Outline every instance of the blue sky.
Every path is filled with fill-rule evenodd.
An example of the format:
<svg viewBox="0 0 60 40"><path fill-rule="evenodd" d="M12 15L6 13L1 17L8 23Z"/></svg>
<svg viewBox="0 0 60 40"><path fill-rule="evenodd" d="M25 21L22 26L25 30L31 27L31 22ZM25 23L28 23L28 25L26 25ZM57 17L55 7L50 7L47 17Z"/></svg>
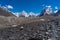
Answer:
<svg viewBox="0 0 60 40"><path fill-rule="evenodd" d="M60 7L60 0L0 0L0 4L1 6L5 6L6 8L7 5L11 5L7 7L11 7L11 9L9 9L10 11L15 12L20 12L24 10L29 13L29 12L33 11L31 12L37 13L41 12L44 7L47 6L51 6L53 10L57 10L58 9L59 11ZM13 8L13 9L12 10L12 8Z"/></svg>

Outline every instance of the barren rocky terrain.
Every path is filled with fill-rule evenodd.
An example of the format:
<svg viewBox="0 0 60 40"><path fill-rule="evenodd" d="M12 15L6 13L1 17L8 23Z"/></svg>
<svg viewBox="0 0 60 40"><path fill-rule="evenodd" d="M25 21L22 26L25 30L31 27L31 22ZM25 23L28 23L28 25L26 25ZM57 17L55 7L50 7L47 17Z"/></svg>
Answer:
<svg viewBox="0 0 60 40"><path fill-rule="evenodd" d="M47 40L49 39L54 40L56 37L56 40L59 40L59 38L60 37L54 36L58 34L56 32L55 34L55 29L57 31L56 27L59 27L60 23L59 15L58 17L50 16L41 16L43 17L30 18L24 18L10 17L0 17L0 40L34 40L35 39L40 40L44 40L42 39Z"/></svg>

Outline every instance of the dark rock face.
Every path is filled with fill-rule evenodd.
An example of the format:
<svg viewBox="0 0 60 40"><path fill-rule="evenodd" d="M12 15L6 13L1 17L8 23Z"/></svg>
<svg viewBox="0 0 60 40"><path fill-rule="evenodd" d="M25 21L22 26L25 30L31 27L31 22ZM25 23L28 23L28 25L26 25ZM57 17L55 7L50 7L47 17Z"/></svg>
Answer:
<svg viewBox="0 0 60 40"><path fill-rule="evenodd" d="M24 24L20 25L16 26L18 27L13 27L7 28L0 30L0 40L44 40L42 39L48 40L49 38L51 38L49 39L54 38L54 34L53 29L55 28L58 27L59 24L60 23L54 20L50 20L52 21L38 21ZM58 40L59 40L59 39L58 38ZM53 28L53 27L54 27L54 28Z"/></svg>
<svg viewBox="0 0 60 40"><path fill-rule="evenodd" d="M53 13L50 7L45 7L42 11L40 15L37 16L41 17L39 16L46 16L44 15L51 16L52 16L52 12Z"/></svg>
<svg viewBox="0 0 60 40"><path fill-rule="evenodd" d="M55 14L54 12L54 16L59 16L60 14L60 10L58 10Z"/></svg>

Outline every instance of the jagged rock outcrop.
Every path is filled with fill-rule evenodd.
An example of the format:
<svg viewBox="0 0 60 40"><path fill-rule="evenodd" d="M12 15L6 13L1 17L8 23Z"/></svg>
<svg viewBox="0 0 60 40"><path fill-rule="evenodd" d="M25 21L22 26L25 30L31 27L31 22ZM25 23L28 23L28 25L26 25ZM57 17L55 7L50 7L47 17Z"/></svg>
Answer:
<svg viewBox="0 0 60 40"><path fill-rule="evenodd" d="M60 10L58 10L55 14L54 12L54 16L60 16Z"/></svg>
<svg viewBox="0 0 60 40"><path fill-rule="evenodd" d="M45 15L50 16L51 16L53 12L52 11L51 7L45 7L40 14L41 15L37 15L40 17L41 16L47 16Z"/></svg>

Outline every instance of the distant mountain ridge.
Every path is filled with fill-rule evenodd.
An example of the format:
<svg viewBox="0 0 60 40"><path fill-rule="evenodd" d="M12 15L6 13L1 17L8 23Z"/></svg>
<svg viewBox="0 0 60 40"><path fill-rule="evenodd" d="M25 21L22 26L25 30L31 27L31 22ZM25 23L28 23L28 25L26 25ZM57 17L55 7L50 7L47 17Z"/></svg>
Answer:
<svg viewBox="0 0 60 40"><path fill-rule="evenodd" d="M40 14L36 15L36 14L32 12L28 13L24 11L20 13L22 14L19 15L19 17L27 17L25 16L30 17L36 17L47 16L59 16L60 14L60 10L59 10L55 13L53 12L51 7L45 7L41 12Z"/></svg>
<svg viewBox="0 0 60 40"><path fill-rule="evenodd" d="M9 12L3 8L1 6L0 9L0 16L8 16L6 17L11 16L16 16L10 12Z"/></svg>
<svg viewBox="0 0 60 40"><path fill-rule="evenodd" d="M19 15L19 17L36 17L36 16L33 12L27 13L27 12L23 10Z"/></svg>
<svg viewBox="0 0 60 40"><path fill-rule="evenodd" d="M18 17L34 17L47 16L59 16L60 14L60 10L59 10L55 13L52 11L51 7L45 7L41 12L41 13L37 15L33 12L27 13L27 12L23 10L19 15L18 13ZM16 15L15 15L11 12L10 12L7 10L1 7L0 8L0 16L4 16L9 17L7 16L12 16L16 17Z"/></svg>

